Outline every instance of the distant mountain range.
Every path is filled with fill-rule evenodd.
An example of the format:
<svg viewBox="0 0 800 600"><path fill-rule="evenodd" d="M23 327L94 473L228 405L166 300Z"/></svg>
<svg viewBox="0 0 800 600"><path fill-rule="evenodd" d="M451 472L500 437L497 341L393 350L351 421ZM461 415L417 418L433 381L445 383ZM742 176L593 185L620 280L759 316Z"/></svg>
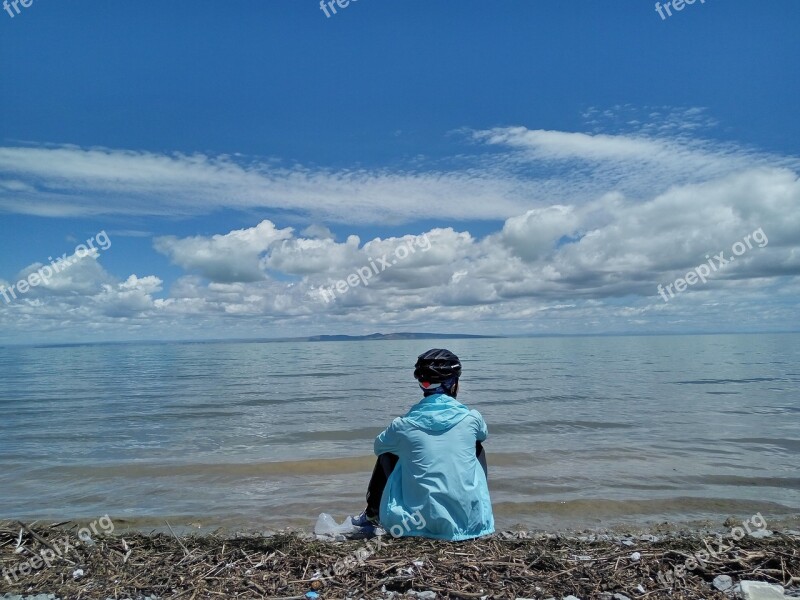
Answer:
<svg viewBox="0 0 800 600"><path fill-rule="evenodd" d="M320 335L305 337L277 338L240 338L218 339L182 340L143 340L88 342L67 343L33 344L34 347L74 347L98 345L124 345L190 343L202 344L207 343L272 343L295 342L324 342L347 341L396 340L452 339L473 339L482 338L486 339L499 338L508 336L463 334L448 334L424 332L399 332L386 334L376 333L366 335Z"/></svg>
<svg viewBox="0 0 800 600"><path fill-rule="evenodd" d="M324 342L329 341L353 341L376 340L409 340L432 339L462 339L485 338L494 338L502 336L484 335L460 334L447 334L423 332L400 332L387 334L377 333L356 336L348 335L322 335L300 338L292 338L292 341Z"/></svg>

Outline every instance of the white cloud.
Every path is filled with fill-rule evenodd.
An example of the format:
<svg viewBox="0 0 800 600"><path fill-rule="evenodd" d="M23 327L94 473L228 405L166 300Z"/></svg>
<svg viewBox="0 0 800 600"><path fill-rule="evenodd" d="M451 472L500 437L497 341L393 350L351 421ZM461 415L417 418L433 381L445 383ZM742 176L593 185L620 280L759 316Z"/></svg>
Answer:
<svg viewBox="0 0 800 600"><path fill-rule="evenodd" d="M127 280L113 284L104 284L100 293L92 297L92 302L102 314L109 317L128 318L146 315L155 310L152 294L161 291L162 280L154 276L137 277L136 275L130 275Z"/></svg>
<svg viewBox="0 0 800 600"><path fill-rule="evenodd" d="M0 181L23 182L28 188L9 190L0 185L0 209L23 214L57 217L87 215L183 215L206 214L222 208L242 209L271 208L293 211L319 219L351 223L404 222L410 213L422 217L431 206L436 206L440 217L459 219L499 219L518 212L526 200L515 188L515 182L503 178L475 172L392 173L381 171L338 171L278 168L269 163L239 164L230 156L170 155L105 149L0 147Z"/></svg>
<svg viewBox="0 0 800 600"><path fill-rule="evenodd" d="M170 257L171 261L189 271L197 271L211 280L222 282L257 281L264 278L264 274L260 267L261 256L271 245L280 240L288 239L292 234L292 228L278 230L270 220L264 220L255 227L247 229L237 230L224 235L215 235L209 238L198 236L179 239L174 236L165 236L154 239L154 246L157 251Z"/></svg>
<svg viewBox="0 0 800 600"><path fill-rule="evenodd" d="M95 293L102 285L110 280L108 275L97 262L99 251L95 248L79 257L77 253L68 256L58 257L46 265L39 262L31 264L16 275L14 282L26 279L33 273L40 273L41 282L26 293L27 297L35 298L39 296L57 295L62 296L86 296Z"/></svg>
<svg viewBox="0 0 800 600"><path fill-rule="evenodd" d="M502 220L556 204L579 205L615 191L640 200L668 190L670 186L699 183L755 167L800 170L800 161L731 144L689 137L685 130L660 132L645 128L637 132L621 134L570 132L507 127L471 132L470 139L484 146L472 155L464 153L452 162L461 166L444 170L413 162L405 170L365 169L335 171L322 168L282 167L273 162L246 161L241 157L170 154L69 146L0 148L0 210L25 214L52 216L144 215L165 216L208 214L219 209L278 209L300 215L315 223L328 222L371 224L400 223L434 218L458 221ZM308 237L329 238L327 232L309 230ZM688 110L680 118L691 119Z"/></svg>
<svg viewBox="0 0 800 600"><path fill-rule="evenodd" d="M579 222L573 207L558 205L539 209L533 209L518 217L513 217L507 220L502 231L502 240L522 258L528 260L534 260L542 258L555 249L555 245L562 237L575 235Z"/></svg>
<svg viewBox="0 0 800 600"><path fill-rule="evenodd" d="M360 239L354 235L348 237L344 243L337 243L333 239L301 238L286 240L275 246L269 256L264 258L262 264L265 268L293 275L307 275L317 273L327 273L339 269L346 269L358 260Z"/></svg>
<svg viewBox="0 0 800 600"><path fill-rule="evenodd" d="M523 127L512 127L476 132L475 137L490 144L505 145L527 150L532 157L551 160L560 159L580 159L596 161L607 160L626 160L630 161L657 160L666 154L670 154L680 149L677 145L654 139L625 136L600 134L593 135L582 133L540 130L530 130Z"/></svg>
<svg viewBox="0 0 800 600"><path fill-rule="evenodd" d="M308 238L322 239L324 240L328 239L332 240L336 238L329 228L323 225L315 223L305 228L301 233L304 236Z"/></svg>
<svg viewBox="0 0 800 600"><path fill-rule="evenodd" d="M265 219L249 228L203 236L155 238L154 247L186 272L166 290L158 274L113 276L101 267L102 256L86 259L13 303L0 302L0 339L89 333L98 337L264 337L400 328L506 332L669 331L676 329L781 329L800 321L800 182L796 160L699 140L643 134L607 135L505 128L475 133L475 138L498 151L465 170L442 173L339 172L277 169L264 163L242 166L227 157L177 156L72 148L0 149L0 175L13 184L0 186L0 206L10 211L30 193L38 210L158 213L272 206L306 213L314 224L297 233ZM338 242L323 222L380 223L422 220L433 213L442 218L503 221L488 234L475 236L470 225L456 223L423 232L429 247L418 247L383 271L326 303L318 292L382 258L391 262L398 247L421 239L412 235L362 240L353 234ZM763 248L754 247L713 277L666 304L657 296L656 285L670 283L699 264L760 228L770 240ZM113 191L119 202L104 210L97 199ZM42 266L34 263L17 275L23 277Z"/></svg>

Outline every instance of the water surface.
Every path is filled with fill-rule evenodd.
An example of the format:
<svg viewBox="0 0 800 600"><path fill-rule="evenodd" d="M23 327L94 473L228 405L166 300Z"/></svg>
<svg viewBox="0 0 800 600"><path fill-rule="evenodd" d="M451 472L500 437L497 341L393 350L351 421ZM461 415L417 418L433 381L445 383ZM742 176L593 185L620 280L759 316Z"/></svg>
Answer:
<svg viewBox="0 0 800 600"><path fill-rule="evenodd" d="M481 411L489 424L490 485L497 526L539 529L747 516L760 512L767 520L800 513L800 334L499 339L298 343L184 343L2 348L0 361L0 518L94 519L105 514L144 528L168 520L175 525L238 528L310 527L322 510L340 516L360 511L372 462L372 439L382 428L420 398L412 373L415 356L430 347L446 346L462 357L464 369L459 400Z"/></svg>

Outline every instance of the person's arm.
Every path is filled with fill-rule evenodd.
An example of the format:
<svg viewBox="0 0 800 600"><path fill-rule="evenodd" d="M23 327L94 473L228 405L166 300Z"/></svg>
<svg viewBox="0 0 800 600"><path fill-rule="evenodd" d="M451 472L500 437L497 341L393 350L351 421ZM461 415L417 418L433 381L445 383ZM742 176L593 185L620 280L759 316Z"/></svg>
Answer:
<svg viewBox="0 0 800 600"><path fill-rule="evenodd" d="M400 418L397 418L382 432L376 437L374 444L374 453L378 456L385 453L389 453L398 454L399 446L399 437L397 432Z"/></svg>
<svg viewBox="0 0 800 600"><path fill-rule="evenodd" d="M488 428L486 423L481 414L475 410L471 410L472 413L476 420L476 442L482 442L486 440L488 436Z"/></svg>
<svg viewBox="0 0 800 600"><path fill-rule="evenodd" d="M486 423L481 414L477 411L472 411L475 417L476 427L476 456L486 476L488 477L488 469L485 451L481 443L486 440L488 436L488 428Z"/></svg>

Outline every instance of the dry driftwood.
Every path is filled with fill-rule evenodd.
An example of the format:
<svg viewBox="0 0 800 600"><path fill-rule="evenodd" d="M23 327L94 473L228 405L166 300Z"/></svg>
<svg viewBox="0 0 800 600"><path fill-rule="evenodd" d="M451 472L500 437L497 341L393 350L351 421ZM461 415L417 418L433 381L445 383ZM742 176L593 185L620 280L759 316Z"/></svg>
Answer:
<svg viewBox="0 0 800 600"><path fill-rule="evenodd" d="M571 594L585 600L620 593L632 598L727 599L710 584L714 577L725 573L733 578L762 580L796 589L800 582L800 539L779 533L765 539L724 540L721 549L716 539L695 535L671 535L657 542L632 538L633 546L609 537L597 542L575 536L536 535L524 540L505 533L473 541L452 543L414 538L393 539L390 535L380 541L320 542L296 533L223 537L213 535L180 537L171 533L128 533L120 536L95 538L94 545L84 545L64 523L53 525L7 523L0 525L0 591L19 593L53 593L62 598L96 599L157 597L162 598L263 598L304 599L307 592L314 590L323 598L386 598L386 591L431 590L440 598L559 598ZM56 557L25 575L20 572L21 563L35 564L35 556ZM681 566L699 552L708 557L694 569L682 572ZM75 547L64 550L65 535Z"/></svg>

